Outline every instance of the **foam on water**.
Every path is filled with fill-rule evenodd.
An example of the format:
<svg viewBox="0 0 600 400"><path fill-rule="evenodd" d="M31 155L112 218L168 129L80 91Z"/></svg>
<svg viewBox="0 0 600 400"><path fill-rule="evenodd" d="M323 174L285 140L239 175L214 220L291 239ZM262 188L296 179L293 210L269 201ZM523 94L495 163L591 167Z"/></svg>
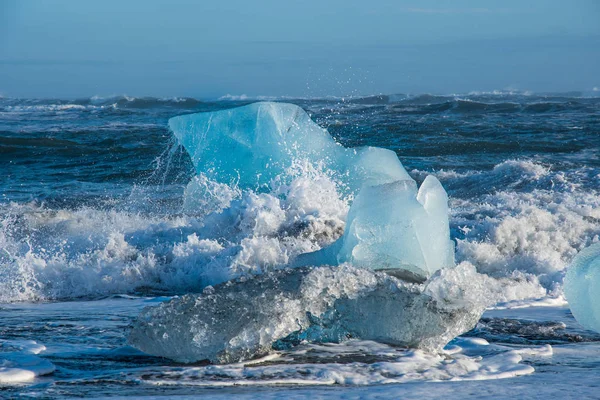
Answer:
<svg viewBox="0 0 600 400"><path fill-rule="evenodd" d="M251 190L230 189L231 196L226 190L210 191L221 184L197 178L194 183L199 186L204 183L203 196L193 196L205 206L187 214L156 216L134 212L88 208L54 210L35 204L7 204L0 206L3 227L0 233L0 260L3 278L0 282L0 302L82 297L152 290L173 292L198 291L207 285L213 285L249 273L259 273L283 267L298 254L317 250L337 239L343 230L348 203L338 192L336 184L326 176L310 169L304 172L294 172L295 178L285 184L274 179L270 193L257 193Z"/></svg>
<svg viewBox="0 0 600 400"><path fill-rule="evenodd" d="M473 228L465 234L465 239L457 241L457 259L468 260L476 264L481 271L497 276L507 275L514 271L537 275L546 288L559 293L564 271L570 259L583 247L598 240L600 226L596 221L599 209L596 205L599 201L598 197L592 194L566 195L543 191L536 191L527 194L501 193L494 196L494 214L473 226L469 220L457 221L457 225L469 228L469 224ZM478 212L485 215L486 205L481 203ZM471 203L466 210L459 210L471 214L474 208Z"/></svg>
<svg viewBox="0 0 600 400"><path fill-rule="evenodd" d="M218 283L247 271L269 269L285 264L298 254L316 250L336 240L342 234L349 202L338 192L336 182L308 166L302 173L298 168L291 183L274 182L270 193L256 193L229 187L200 177L195 180L209 196L185 196L196 200L186 203L184 214L169 216L143 214L133 211L84 207L75 209L53 209L42 205L9 203L1 205L0 256L3 278L0 282L2 302L105 295L112 293L131 293L144 288L175 291L200 290L205 285ZM457 237L457 260L471 262L482 272L497 277L529 278L523 273L537 276L545 288L559 295L564 268L577 251L598 239L600 201L596 194L583 191L562 192L534 189L530 192L499 191L473 199L450 197L451 227ZM202 215L211 210L218 212L208 216ZM451 178L441 176L443 183Z"/></svg>
<svg viewBox="0 0 600 400"><path fill-rule="evenodd" d="M596 172L592 168L582 167L568 174L532 161L508 160L487 171L474 171L462 172L447 170L436 173L450 192L451 227L457 240L457 261L466 261L475 265L479 271L495 277L519 276L534 275L553 297L560 296L565 270L577 252L600 239L600 197L595 189L590 190L589 185L595 181ZM412 171L418 176L425 175L417 171ZM488 189L482 193L482 186Z"/></svg>
<svg viewBox="0 0 600 400"><path fill-rule="evenodd" d="M236 385L245 386L268 385L359 385L392 384L425 381L454 381L500 379L531 374L534 370L531 366L522 364L522 360L537 357L550 357L553 349L549 346L542 346L512 350L504 346L490 345L483 339L465 339L452 346L451 351L436 353L430 353L419 350L404 350L375 342L351 340L341 344L315 345L303 345L291 350L250 362L217 366L186 368L179 371L169 371L146 374L146 382L156 385L181 385L217 387ZM480 357L464 355L462 346L471 354L479 352L495 352L495 355ZM322 362L318 363L301 362L308 357ZM366 356L380 361L371 362L360 360ZM338 362L345 359L357 361L345 363Z"/></svg>

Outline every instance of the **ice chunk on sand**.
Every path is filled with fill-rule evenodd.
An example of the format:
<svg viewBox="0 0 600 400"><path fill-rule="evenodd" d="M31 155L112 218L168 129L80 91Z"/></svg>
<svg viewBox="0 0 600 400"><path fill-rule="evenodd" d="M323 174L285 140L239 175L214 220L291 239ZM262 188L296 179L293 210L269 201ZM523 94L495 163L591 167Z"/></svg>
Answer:
<svg viewBox="0 0 600 400"><path fill-rule="evenodd" d="M331 246L316 252L302 255L296 260L296 265L336 265L346 262L367 268L389 270L393 273L399 274L406 280L423 281L439 269L454 266L454 243L449 239L448 202L447 194L437 179L428 175L417 193L416 185L413 180L403 180L380 185L363 187L350 208L343 236Z"/></svg>
<svg viewBox="0 0 600 400"><path fill-rule="evenodd" d="M577 321L586 328L600 332L600 243L597 243L582 250L573 260L567 270L564 283L564 292L572 312Z"/></svg>
<svg viewBox="0 0 600 400"><path fill-rule="evenodd" d="M225 184L235 182L242 188L254 188L269 183L271 179L283 174L296 160L306 160L313 164L335 172L343 184L354 192L365 183L373 185L411 179L393 151L374 147L346 148L336 143L326 130L314 123L303 109L293 104L268 102L260 102L232 109L179 116L169 119L169 126L180 143L188 152L198 174L204 174L209 178Z"/></svg>
<svg viewBox="0 0 600 400"><path fill-rule="evenodd" d="M479 299L465 298L438 298L438 293L449 293L439 287L448 279L442 274L437 274L425 285L408 284L382 272L342 265L333 267L288 269L210 287L201 295L186 295L144 310L134 324L129 338L132 345L150 354L167 357L182 362L192 362L206 359L216 363L238 362L266 354L276 346L283 346L305 340L312 342L340 341L349 338L360 338L396 345L428 349L440 349L451 339L473 327L486 306ZM450 279L448 285L460 288L453 293L469 293L468 289ZM471 285L475 279L461 279L462 285ZM469 276L475 274L474 269L462 271Z"/></svg>

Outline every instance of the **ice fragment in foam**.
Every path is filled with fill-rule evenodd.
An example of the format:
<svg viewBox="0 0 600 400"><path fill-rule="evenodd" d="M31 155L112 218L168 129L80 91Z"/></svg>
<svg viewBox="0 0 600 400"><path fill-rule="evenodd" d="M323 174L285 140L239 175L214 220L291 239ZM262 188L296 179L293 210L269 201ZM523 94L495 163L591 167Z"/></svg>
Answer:
<svg viewBox="0 0 600 400"><path fill-rule="evenodd" d="M50 374L55 371L55 367L51 362L40 357L38 355L46 350L45 346L31 340L6 340L0 339L0 385L18 384L33 380L38 376Z"/></svg>
<svg viewBox="0 0 600 400"><path fill-rule="evenodd" d="M573 260L567 270L564 283L564 292L572 312L577 321L586 328L600 332L600 243L596 243L582 250Z"/></svg>

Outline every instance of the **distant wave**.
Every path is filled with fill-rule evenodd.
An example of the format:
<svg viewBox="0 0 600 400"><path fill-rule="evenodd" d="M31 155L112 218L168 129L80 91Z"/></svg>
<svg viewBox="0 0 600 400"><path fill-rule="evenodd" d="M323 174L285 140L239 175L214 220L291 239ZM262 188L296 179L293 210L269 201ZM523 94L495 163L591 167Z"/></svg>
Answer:
<svg viewBox="0 0 600 400"><path fill-rule="evenodd" d="M9 112L48 112L71 111L88 111L118 109L139 109L162 108L187 109L193 109L204 103L196 98L182 97L161 98L153 97L132 97L124 96L101 97L97 96L72 100L56 99L29 99L7 98L0 98L0 111Z"/></svg>
<svg viewBox="0 0 600 400"><path fill-rule="evenodd" d="M485 101L497 102L500 100L510 98L514 99L518 98L528 102L541 101L565 101L569 99L580 99L599 98L598 93L600 90L559 92L546 92L536 93L529 91L497 91L474 91L466 93L435 94L429 93L419 93L415 94L405 93L357 95L337 96L278 96L258 95L254 96L245 94L233 95L235 94L227 94L216 99L218 101L288 101L292 100L307 101L317 101L321 100L328 101L339 101L347 103L368 104L391 104L401 102L410 102L413 104L434 104L461 99L465 99L484 102Z"/></svg>
<svg viewBox="0 0 600 400"><path fill-rule="evenodd" d="M93 104L100 104L104 105L111 104L121 108L140 108L165 107L174 107L179 108L194 107L202 103L200 100L188 97L168 97L164 98L150 97L140 97L120 96L104 98L96 96L89 99L79 100L84 103L89 102Z"/></svg>
<svg viewBox="0 0 600 400"><path fill-rule="evenodd" d="M408 94L404 93L342 96L251 96L244 94L237 95L227 94L218 98L203 100L191 97L138 97L123 95L103 97L95 96L71 100L61 99L35 99L0 97L0 111L17 112L36 112L79 111L109 109L141 109L158 108L193 109L210 102L241 102L264 101L314 102L335 102L360 105L423 106L435 106L429 111L493 111L508 112L515 111L538 112L555 111L561 107L572 108L590 104L596 104L600 101L599 90L587 92L540 93L507 91L473 92L462 94ZM518 105L526 108L521 110Z"/></svg>
<svg viewBox="0 0 600 400"><path fill-rule="evenodd" d="M542 113L573 110L587 110L589 106L600 106L600 101L589 102L571 101L562 102L556 99L550 99L547 101L519 102L517 98L515 101L497 102L488 102L478 101L474 99L447 99L441 96L437 96L434 98L427 96L420 96L417 98L403 100L392 106L395 111L402 113L410 113L425 114L445 112L468 113L511 113L515 112L536 113Z"/></svg>

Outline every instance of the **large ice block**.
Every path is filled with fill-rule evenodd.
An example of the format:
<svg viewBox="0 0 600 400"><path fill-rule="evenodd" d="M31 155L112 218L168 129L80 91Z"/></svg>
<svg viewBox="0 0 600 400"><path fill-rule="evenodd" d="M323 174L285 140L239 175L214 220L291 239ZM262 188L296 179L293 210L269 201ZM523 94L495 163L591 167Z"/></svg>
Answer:
<svg viewBox="0 0 600 400"><path fill-rule="evenodd" d="M351 338L367 339L395 345L434 350L439 350L452 339L475 326L487 303L476 297L469 297L471 280L482 286L478 275L473 271L457 271L466 274L467 279L458 279L454 276L436 275L424 286L407 284L384 273L343 265L338 267L327 267L288 269L223 284L208 289L201 295L186 295L144 310L134 324L130 337L132 345L145 352L183 362L206 360L216 363L228 363L242 361L266 354L275 346L292 344L305 340L311 342L336 342Z"/></svg>
<svg viewBox="0 0 600 400"><path fill-rule="evenodd" d="M344 235L336 242L323 250L299 256L296 265L335 265L347 262L367 268L387 270L408 280L423 281L439 269L454 266L454 243L449 239L448 202L447 194L437 179L428 175L418 191L414 180L401 180L380 185L363 187L353 202L348 215Z"/></svg>
<svg viewBox="0 0 600 400"><path fill-rule="evenodd" d="M255 188L269 183L272 178L284 174L295 162L304 160L335 173L336 177L353 192L366 183L372 185L411 179L393 151L374 147L346 148L336 143L326 130L317 125L302 108L292 104L269 102L259 102L232 109L179 116L169 119L169 126L180 143L188 151L197 172L217 181L229 184L235 182L241 187Z"/></svg>
<svg viewBox="0 0 600 400"><path fill-rule="evenodd" d="M582 250L573 260L567 270L564 283L564 292L570 307L573 315L580 324L589 329L600 332L600 243L597 243Z"/></svg>
<svg viewBox="0 0 600 400"><path fill-rule="evenodd" d="M388 269L407 280L422 281L439 269L454 266L454 248L449 236L447 196L438 179L428 176L418 191L415 181L408 175L394 152L382 148L366 147L351 149L338 145L327 132L312 121L305 111L293 104L262 102L227 110L181 116L170 119L169 124L175 135L188 152L200 177L225 184L234 183L243 188L254 189L267 186L275 178L285 176L293 165L303 162L319 167L338 182L341 190L348 189L356 196L347 218L345 231L342 237L332 245L318 252L300 256L293 264L297 266L316 265L336 265L347 262L372 269ZM185 196L192 196L200 192L192 181Z"/></svg>

